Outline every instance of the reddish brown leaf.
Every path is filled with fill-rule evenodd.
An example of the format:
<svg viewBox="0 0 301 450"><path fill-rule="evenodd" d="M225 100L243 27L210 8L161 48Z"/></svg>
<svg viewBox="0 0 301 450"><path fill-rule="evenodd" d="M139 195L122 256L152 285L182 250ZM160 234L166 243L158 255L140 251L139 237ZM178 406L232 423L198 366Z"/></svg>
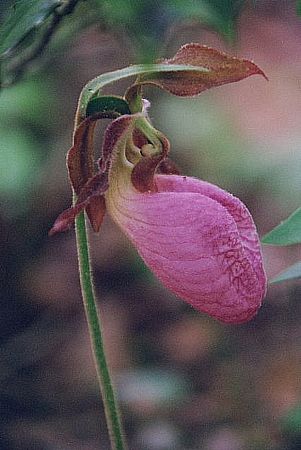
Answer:
<svg viewBox="0 0 301 450"><path fill-rule="evenodd" d="M192 96L197 95L207 89L229 83L235 82L256 74L266 77L264 73L259 67L249 60L237 58L209 47L196 43L193 43L182 46L172 59L165 59L158 62L165 64L180 64L204 67L208 71L175 71L156 73L141 75L133 86L127 91L127 100L131 100L139 86L146 84L154 85L163 89L177 96Z"/></svg>

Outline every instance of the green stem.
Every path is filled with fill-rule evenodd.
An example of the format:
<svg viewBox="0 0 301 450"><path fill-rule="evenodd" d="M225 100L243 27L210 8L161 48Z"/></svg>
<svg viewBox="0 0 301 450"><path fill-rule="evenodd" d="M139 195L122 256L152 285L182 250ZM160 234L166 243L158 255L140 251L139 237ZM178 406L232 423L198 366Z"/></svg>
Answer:
<svg viewBox="0 0 301 450"><path fill-rule="evenodd" d="M99 383L103 401L112 450L125 450L126 448L124 441L120 419L117 405L104 350L100 319L96 304L90 265L89 249L87 235L85 217L83 211L76 219L75 223L78 255L80 278L82 294L90 335Z"/></svg>

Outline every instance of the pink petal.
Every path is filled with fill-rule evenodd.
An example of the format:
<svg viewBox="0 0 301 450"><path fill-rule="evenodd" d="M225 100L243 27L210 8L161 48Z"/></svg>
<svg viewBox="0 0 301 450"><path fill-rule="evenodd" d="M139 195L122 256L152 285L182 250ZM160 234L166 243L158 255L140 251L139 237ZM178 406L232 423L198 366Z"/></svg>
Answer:
<svg viewBox="0 0 301 450"><path fill-rule="evenodd" d="M129 237L146 263L166 287L185 300L195 308L208 314L223 322L240 323L251 319L256 313L266 292L266 278L263 267L259 242L254 223L247 209L237 198L215 186L197 179L172 175L157 175L155 179L158 191L154 193L140 193L124 178L118 177L106 196L107 209L113 218Z"/></svg>

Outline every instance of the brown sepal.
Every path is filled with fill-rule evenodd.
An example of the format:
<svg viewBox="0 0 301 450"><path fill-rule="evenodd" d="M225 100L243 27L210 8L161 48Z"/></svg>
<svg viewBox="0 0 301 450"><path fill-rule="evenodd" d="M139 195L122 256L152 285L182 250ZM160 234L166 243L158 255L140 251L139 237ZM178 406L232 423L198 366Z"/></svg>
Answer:
<svg viewBox="0 0 301 450"><path fill-rule="evenodd" d="M94 175L93 131L97 116L93 116L83 121L79 126L75 134L73 147L69 150L67 159L70 179L73 187L78 196L75 205L69 208L59 215L50 231L50 235L67 230L71 227L77 215L85 208L94 231L99 231L106 209L104 194L109 187L108 180L111 161L114 154L114 150L120 140L134 119L133 115L125 115L113 121L108 127L105 132L102 153L102 158L98 159L99 172ZM86 178L92 173L93 174L87 181Z"/></svg>
<svg viewBox="0 0 301 450"><path fill-rule="evenodd" d="M67 153L67 166L70 180L75 193L78 195L85 184L94 174L94 148L93 144L94 132L96 121L93 117L89 117L81 122L75 133L73 145Z"/></svg>
<svg viewBox="0 0 301 450"><path fill-rule="evenodd" d="M97 113L82 121L76 130L73 140L73 145L67 154L67 167L70 181L75 192L80 197L83 187L92 179L95 174L94 153L94 133L97 120L103 118L107 117L106 113ZM100 226L104 215L105 209L104 201L94 196L90 201L86 208L86 211L91 224L94 231L99 231Z"/></svg>
<svg viewBox="0 0 301 450"><path fill-rule="evenodd" d="M139 86L144 85L154 85L178 96L192 96L197 95L206 90L215 87L225 84L239 81L252 75L258 74L267 79L263 71L251 61L231 56L225 53L209 47L196 43L192 43L182 46L173 58L160 60L159 63L164 64L180 64L204 67L207 71L175 71L156 73L141 75L132 87L128 89L127 94L128 99L134 97Z"/></svg>
<svg viewBox="0 0 301 450"><path fill-rule="evenodd" d="M105 199L103 195L99 195L101 196L94 196L90 198L89 203L86 207L86 212L93 230L95 232L99 232L102 223L106 212L106 208Z"/></svg>
<svg viewBox="0 0 301 450"><path fill-rule="evenodd" d="M74 222L76 216L85 208L86 204L87 203L82 203L84 204L78 204L65 210L58 216L48 234L50 236L52 236L58 233L66 231L70 229Z"/></svg>
<svg viewBox="0 0 301 450"><path fill-rule="evenodd" d="M88 212L92 218L91 223L93 230L97 232L99 229L106 211L105 200L103 195L108 188L108 177L107 173L98 173L88 181L82 189L74 206L71 207L64 211L59 215L49 233L49 235L53 235L59 232L67 231L72 225L76 217L85 207L88 215Z"/></svg>
<svg viewBox="0 0 301 450"><path fill-rule="evenodd" d="M99 168L101 172L105 172L109 169L114 149L117 144L119 140L131 124L133 120L133 115L124 115L119 118L115 119L107 128L105 131L103 142L102 151L102 157L98 161Z"/></svg>

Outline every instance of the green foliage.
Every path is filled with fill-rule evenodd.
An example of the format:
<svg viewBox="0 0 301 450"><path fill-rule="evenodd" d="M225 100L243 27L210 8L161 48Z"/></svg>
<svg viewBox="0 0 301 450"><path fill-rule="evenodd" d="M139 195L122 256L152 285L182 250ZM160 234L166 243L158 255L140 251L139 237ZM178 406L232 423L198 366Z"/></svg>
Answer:
<svg viewBox="0 0 301 450"><path fill-rule="evenodd" d="M123 388L121 394L122 400L147 402L151 401L152 403L165 405L163 404L181 400L189 391L189 387L183 378L171 372L158 370L154 368L148 368L148 370L137 370L126 373L123 379ZM145 358L150 358L148 354Z"/></svg>
<svg viewBox="0 0 301 450"><path fill-rule="evenodd" d="M301 15L301 0L297 0L296 6L296 10L298 15Z"/></svg>
<svg viewBox="0 0 301 450"><path fill-rule="evenodd" d="M301 243L301 207L288 217L288 218L282 222L271 231L263 237L262 241L264 244L268 244L280 246L284 246ZM291 279L301 278L301 261L300 261L285 270L272 280L272 283L276 283L284 281L293 280Z"/></svg>
<svg viewBox="0 0 301 450"><path fill-rule="evenodd" d="M301 406L299 405L296 406L290 410L288 412L282 419L282 427L285 432L290 434L293 435L300 435L301 433Z"/></svg>
<svg viewBox="0 0 301 450"><path fill-rule="evenodd" d="M22 43L40 27L41 27L57 7L62 4L62 0L20 0L14 2L10 9L7 19L2 28L0 34L0 56L4 59L9 56L15 51L17 50L21 43Z"/></svg>
<svg viewBox="0 0 301 450"><path fill-rule="evenodd" d="M263 237L262 242L265 244L284 246L289 245L301 243L301 208L298 208L295 212L284 221L277 226L271 231Z"/></svg>
<svg viewBox="0 0 301 450"><path fill-rule="evenodd" d="M86 25L89 16L88 23L100 23L107 29L116 33L123 33L128 36L134 49L136 61L146 63L153 62L162 52L162 43L168 30L172 25L185 21L195 20L205 26L210 26L230 41L234 39L237 19L246 0L188 0L184 2L179 0L125 0L16 0L11 3L0 33L0 57L2 77L2 85L7 85L15 83L27 69L27 64L41 55L55 32L62 18L68 14L73 13L77 4L81 3L82 7L80 15L72 14L72 21L76 20L80 23L73 32ZM68 32L65 36L65 42L72 38ZM66 26L60 26L63 35Z"/></svg>
<svg viewBox="0 0 301 450"><path fill-rule="evenodd" d="M301 261L299 261L282 272L274 278L271 282L274 283L278 283L283 281L287 281L299 278L301 278Z"/></svg>
<svg viewBox="0 0 301 450"><path fill-rule="evenodd" d="M148 0L114 0L96 0L101 18L111 28L126 32L134 42L136 50L138 53L138 60L142 62L149 62L154 60L158 53L162 44L162 39L168 28L175 23L190 20L197 20L202 24L213 28L227 39L234 40L237 19L246 0L188 0L184 2L181 0L155 0L151 2Z"/></svg>
<svg viewBox="0 0 301 450"><path fill-rule="evenodd" d="M13 84L19 80L27 69L29 64L41 55L64 17L72 12L79 0L19 0L12 2L0 31L0 52L1 74L1 87Z"/></svg>
<svg viewBox="0 0 301 450"><path fill-rule="evenodd" d="M185 2L180 0L172 1L168 0L167 3L169 8L178 19L186 20L189 19L196 19L206 26L209 26L213 28L227 39L231 41L234 39L236 30L236 23L239 15L245 3L245 0L226 0L222 1L218 0L203 0L199 1L195 0L189 0Z"/></svg>
<svg viewBox="0 0 301 450"><path fill-rule="evenodd" d="M0 170L1 171L0 186L0 190L2 195L10 196L14 197L14 201L16 201L16 197L28 189L39 164L35 147L35 143L25 131L21 129L17 129L13 134L7 129L4 130L0 128L1 134Z"/></svg>
<svg viewBox="0 0 301 450"><path fill-rule="evenodd" d="M96 0L96 3L100 20L106 24L110 29L124 33L129 36L130 40L134 44L134 48L138 62L149 63L154 61L158 54L159 48L162 44L163 36L169 24L169 19L166 15L164 8L166 1L132 0Z"/></svg>
<svg viewBox="0 0 301 450"><path fill-rule="evenodd" d="M1 94L0 100L0 133L1 137L0 150L0 200L4 207L3 212L11 217L21 215L29 206L32 192L36 189L42 167L47 156L48 147L47 138L51 133L52 124L45 120L46 115L51 113L55 103L47 101L51 94L51 87L44 81L33 80L35 81L20 84L11 89L4 90Z"/></svg>

